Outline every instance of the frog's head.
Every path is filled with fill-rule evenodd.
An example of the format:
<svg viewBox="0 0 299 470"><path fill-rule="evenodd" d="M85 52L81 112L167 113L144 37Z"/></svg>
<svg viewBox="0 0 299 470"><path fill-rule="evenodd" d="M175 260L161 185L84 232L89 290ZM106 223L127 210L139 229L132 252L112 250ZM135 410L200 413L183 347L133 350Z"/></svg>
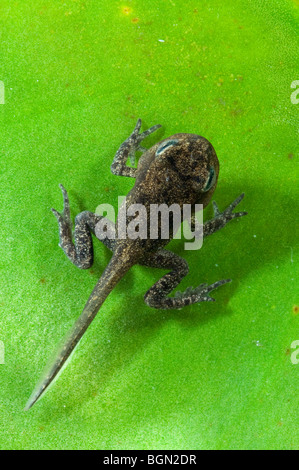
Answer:
<svg viewBox="0 0 299 470"><path fill-rule="evenodd" d="M155 149L155 159L162 160L170 166L182 184L189 188L194 197L195 202L200 203L205 207L209 202L216 187L219 171L219 162L217 156L213 147L209 141L202 137L194 134L176 134L158 143Z"/></svg>

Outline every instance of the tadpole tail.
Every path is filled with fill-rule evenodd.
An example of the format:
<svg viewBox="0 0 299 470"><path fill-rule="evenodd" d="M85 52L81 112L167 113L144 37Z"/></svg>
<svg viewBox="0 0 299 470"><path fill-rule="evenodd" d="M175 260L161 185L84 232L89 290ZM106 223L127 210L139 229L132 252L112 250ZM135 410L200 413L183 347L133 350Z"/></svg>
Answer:
<svg viewBox="0 0 299 470"><path fill-rule="evenodd" d="M80 340L96 315L109 294L120 280L135 262L124 262L123 257L116 254L114 254L98 282L94 288L84 308L82 313L74 325L68 333L55 355L54 358L45 369L40 380L37 384L25 406L24 411L29 410L43 394L55 378Z"/></svg>

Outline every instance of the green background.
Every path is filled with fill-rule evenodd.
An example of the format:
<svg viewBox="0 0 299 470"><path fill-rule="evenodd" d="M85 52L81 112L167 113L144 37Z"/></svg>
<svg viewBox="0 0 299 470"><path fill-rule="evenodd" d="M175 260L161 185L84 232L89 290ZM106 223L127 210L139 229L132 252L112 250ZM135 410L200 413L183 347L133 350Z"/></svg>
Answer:
<svg viewBox="0 0 299 470"><path fill-rule="evenodd" d="M0 448L5 449L214 449L299 448L298 421L298 365L292 363L292 341L299 340L298 321L298 115L299 105L291 104L291 83L298 78L298 1L186 0L95 1L67 0L0 1L0 80L5 84L5 104L0 104L1 128L1 239L0 338L5 348L5 364L0 364ZM142 302L145 291L165 272L136 265L111 294L81 342L66 369L45 396L28 412L21 411L56 344L75 322L111 254L98 241L94 266L88 271L79 270L69 262L58 246L57 224L49 208L63 209L59 182L68 188L73 216L85 209L94 211L99 203L117 204L117 195L125 195L133 185L130 179L113 176L108 168L117 149L132 131L138 117L143 119L143 129L160 122L164 127L145 141L145 146L177 132L199 133L212 141L222 165L215 199L222 210L244 190L240 210L248 210L248 217L233 222L207 240L200 252L184 251L182 241L173 241L169 247L186 258L191 270L178 289L231 277L234 281L214 292L215 303L193 305L176 312L150 309ZM208 207L204 218L211 218L212 210Z"/></svg>

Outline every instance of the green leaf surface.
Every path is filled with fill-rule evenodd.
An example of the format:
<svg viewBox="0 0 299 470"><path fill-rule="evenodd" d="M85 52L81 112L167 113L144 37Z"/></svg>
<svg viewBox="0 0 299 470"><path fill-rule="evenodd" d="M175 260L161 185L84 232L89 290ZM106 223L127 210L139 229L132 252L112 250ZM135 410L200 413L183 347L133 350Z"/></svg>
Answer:
<svg viewBox="0 0 299 470"><path fill-rule="evenodd" d="M5 104L1 104L0 177L1 214L0 235L0 344L4 350L0 367L0 449L298 449L298 366L292 342L299 340L298 237L298 105L291 102L291 83L298 79L298 1L188 0L151 1L31 0L26 1L0 0L0 76L5 92ZM80 271L68 261L58 246L57 224L49 208L63 209L59 182L69 190L73 218L83 209L94 211L100 203L114 204L133 187L130 179L113 176L109 169L114 153L131 132L139 116L143 121L143 130L159 122L164 127L144 142L148 147L164 137L183 131L203 135L214 144L221 168L215 199L222 210L242 192L246 193L239 209L248 211L248 216L232 223L208 239L200 251L184 251L182 241L172 241L169 247L186 258L191 270L178 289L231 277L233 282L212 293L217 301L190 306L178 311L158 311L144 305L143 294L161 275L159 270L135 266L111 294L80 343L68 366L44 397L28 413L22 410L54 347L74 323L110 257L108 250L97 242L94 266L88 271ZM204 218L212 217L212 208L208 207Z"/></svg>

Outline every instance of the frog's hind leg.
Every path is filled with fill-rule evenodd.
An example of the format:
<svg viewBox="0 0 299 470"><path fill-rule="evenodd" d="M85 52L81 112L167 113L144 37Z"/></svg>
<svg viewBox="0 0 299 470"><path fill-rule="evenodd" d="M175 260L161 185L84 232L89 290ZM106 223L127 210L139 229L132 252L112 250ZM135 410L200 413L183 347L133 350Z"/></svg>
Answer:
<svg viewBox="0 0 299 470"><path fill-rule="evenodd" d="M125 165L129 157L132 167L135 163L135 153L138 151L144 151L148 150L141 146L141 142L149 135L156 131L162 125L157 125L153 126L140 134L139 133L141 126L141 119L138 119L137 123L133 132L120 147L117 152L115 156L111 165L111 171L114 175L131 177L135 178L137 169Z"/></svg>
<svg viewBox="0 0 299 470"><path fill-rule="evenodd" d="M168 297L168 296L188 273L188 264L183 258L167 250L159 250L146 259L142 264L147 266L160 268L163 269L170 269L171 271L165 275L147 291L144 298L147 305L151 307L162 309L178 309L191 304L206 301L215 301L209 295L210 292L220 286L231 281L229 280L222 280L214 283L209 286L206 284L202 284L194 289L191 287L184 292L176 292L175 297Z"/></svg>
<svg viewBox="0 0 299 470"><path fill-rule="evenodd" d="M59 227L59 245L73 264L82 269L87 269L91 267L93 263L93 246L91 233L95 233L96 224L102 219L102 217L91 212L87 211L82 212L76 216L75 220L74 241L73 243L72 227L72 223L70 215L70 208L68 194L64 187L60 185L63 195L64 205L63 212L60 213L54 209L51 209L57 219ZM114 240L110 240L107 238L101 240L109 249L113 250L114 246ZM107 220L107 224L112 224L113 223Z"/></svg>

